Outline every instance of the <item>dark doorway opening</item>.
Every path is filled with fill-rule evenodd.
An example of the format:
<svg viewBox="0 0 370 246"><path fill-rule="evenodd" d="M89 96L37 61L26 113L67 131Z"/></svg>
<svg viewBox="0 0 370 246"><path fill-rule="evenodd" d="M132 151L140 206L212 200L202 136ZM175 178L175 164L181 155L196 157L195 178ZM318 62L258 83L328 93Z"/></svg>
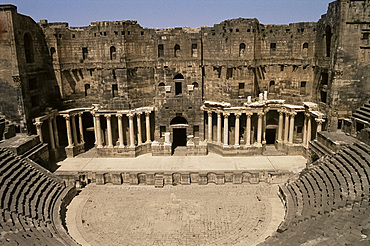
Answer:
<svg viewBox="0 0 370 246"><path fill-rule="evenodd" d="M276 129L266 129L266 144L275 144L276 133Z"/></svg>
<svg viewBox="0 0 370 246"><path fill-rule="evenodd" d="M175 95L181 95L182 93L182 83L180 82L175 82Z"/></svg>
<svg viewBox="0 0 370 246"><path fill-rule="evenodd" d="M186 146L186 142L187 138L186 133L186 129L184 128L176 128L178 129L173 129L173 146L172 144L173 149L174 149L179 146Z"/></svg>

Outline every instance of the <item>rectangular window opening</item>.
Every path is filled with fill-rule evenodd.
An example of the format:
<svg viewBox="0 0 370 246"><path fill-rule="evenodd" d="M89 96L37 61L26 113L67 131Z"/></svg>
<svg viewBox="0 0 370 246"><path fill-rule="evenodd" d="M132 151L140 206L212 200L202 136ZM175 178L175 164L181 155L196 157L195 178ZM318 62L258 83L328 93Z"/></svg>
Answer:
<svg viewBox="0 0 370 246"><path fill-rule="evenodd" d="M323 91L321 91L321 102L326 103L327 101L327 92Z"/></svg>
<svg viewBox="0 0 370 246"><path fill-rule="evenodd" d="M199 127L200 126L196 125L194 126L193 127L193 133L194 137L199 137Z"/></svg>
<svg viewBox="0 0 370 246"><path fill-rule="evenodd" d="M181 95L182 93L182 83L180 82L175 82L175 95Z"/></svg>
<svg viewBox="0 0 370 246"><path fill-rule="evenodd" d="M270 43L270 50L272 51L276 51L276 43Z"/></svg>
<svg viewBox="0 0 370 246"><path fill-rule="evenodd" d="M82 50L83 60L87 59L88 57L88 48L87 47L83 47Z"/></svg>
<svg viewBox="0 0 370 246"><path fill-rule="evenodd" d="M118 88L117 84L112 84L112 97L117 97L118 95Z"/></svg>
<svg viewBox="0 0 370 246"><path fill-rule="evenodd" d="M160 126L160 136L161 138L164 137L164 133L166 132L166 126Z"/></svg>
<svg viewBox="0 0 370 246"><path fill-rule="evenodd" d="M233 76L233 68L227 68L226 79L232 78Z"/></svg>
<svg viewBox="0 0 370 246"><path fill-rule="evenodd" d="M164 45L163 44L159 44L158 47L158 57L164 57Z"/></svg>
<svg viewBox="0 0 370 246"><path fill-rule="evenodd" d="M195 43L196 44L192 44L192 48L191 53L192 51L191 55L192 53L192 57L197 57L198 56L197 53L197 44Z"/></svg>

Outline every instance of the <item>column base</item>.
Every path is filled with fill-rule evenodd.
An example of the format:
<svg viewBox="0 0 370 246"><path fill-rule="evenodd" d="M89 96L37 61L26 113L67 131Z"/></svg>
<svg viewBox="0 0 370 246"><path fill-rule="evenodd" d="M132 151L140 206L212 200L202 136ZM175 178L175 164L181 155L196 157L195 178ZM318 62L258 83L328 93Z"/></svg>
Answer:
<svg viewBox="0 0 370 246"><path fill-rule="evenodd" d="M69 146L65 147L65 150L67 158L72 158L79 154L84 152L85 151L84 144L79 144L75 146Z"/></svg>

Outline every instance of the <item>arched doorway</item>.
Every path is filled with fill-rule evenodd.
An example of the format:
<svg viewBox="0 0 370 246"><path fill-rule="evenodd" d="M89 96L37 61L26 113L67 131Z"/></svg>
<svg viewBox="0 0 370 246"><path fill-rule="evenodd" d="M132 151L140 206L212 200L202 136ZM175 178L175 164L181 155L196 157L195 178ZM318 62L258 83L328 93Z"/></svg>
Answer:
<svg viewBox="0 0 370 246"><path fill-rule="evenodd" d="M179 146L186 146L187 139L186 128L188 126L188 122L187 121L184 117L178 116L174 118L173 118L170 123L171 127L173 130L173 137L172 148L174 149Z"/></svg>

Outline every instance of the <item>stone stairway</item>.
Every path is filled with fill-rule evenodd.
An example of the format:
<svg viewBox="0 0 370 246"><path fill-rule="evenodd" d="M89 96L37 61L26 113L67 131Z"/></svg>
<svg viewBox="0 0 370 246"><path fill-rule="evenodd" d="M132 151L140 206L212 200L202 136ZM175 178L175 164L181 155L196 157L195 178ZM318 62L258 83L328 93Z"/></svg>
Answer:
<svg viewBox="0 0 370 246"><path fill-rule="evenodd" d="M187 154L187 147L185 146L179 146L175 148L173 154L173 156L186 156Z"/></svg>
<svg viewBox="0 0 370 246"><path fill-rule="evenodd" d="M369 103L366 103L358 109L353 114L353 118L361 122L365 123L370 124L370 101L367 102Z"/></svg>

